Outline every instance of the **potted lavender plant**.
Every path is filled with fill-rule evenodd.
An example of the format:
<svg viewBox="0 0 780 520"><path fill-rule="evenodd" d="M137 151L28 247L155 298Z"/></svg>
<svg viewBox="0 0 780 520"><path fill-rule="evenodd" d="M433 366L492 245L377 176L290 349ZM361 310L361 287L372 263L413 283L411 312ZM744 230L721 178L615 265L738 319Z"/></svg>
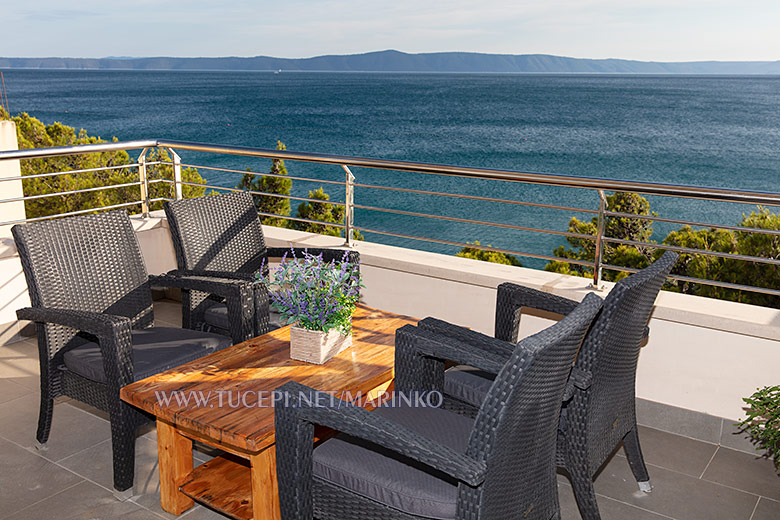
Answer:
<svg viewBox="0 0 780 520"><path fill-rule="evenodd" d="M326 262L320 257L306 252L299 259L292 250L289 255L285 254L279 266L272 270L268 281L259 279L269 286L271 306L280 313L285 324L292 324L290 357L294 359L320 364L352 345L351 326L351 317L359 300L362 284L359 266L348 261L346 252L341 261Z"/></svg>

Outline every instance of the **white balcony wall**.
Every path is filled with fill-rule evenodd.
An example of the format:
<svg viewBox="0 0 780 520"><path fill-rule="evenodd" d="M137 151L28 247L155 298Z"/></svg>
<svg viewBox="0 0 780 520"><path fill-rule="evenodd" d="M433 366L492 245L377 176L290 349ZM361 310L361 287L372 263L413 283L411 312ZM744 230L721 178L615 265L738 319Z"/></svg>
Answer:
<svg viewBox="0 0 780 520"><path fill-rule="evenodd" d="M756 387L778 383L777 368L780 364L780 310L661 292L650 325L650 339L641 353L637 378L637 396L645 399L733 420L742 417L742 398L752 393ZM368 305L417 317L434 316L492 334L496 287L502 282L509 281L579 300L591 290L588 280L535 270L500 265L359 241L356 249L360 252L365 285L364 302ZM156 274L175 268L175 257L166 221L159 211L149 219L133 218L149 273ZM6 242L0 253L0 296L5 304L0 307L0 324L6 324L2 329L9 330L15 317L15 309L29 304L16 251ZM266 227L266 237L270 246L341 246L342 239ZM542 317L531 316L523 319L521 336L532 333L551 323Z"/></svg>

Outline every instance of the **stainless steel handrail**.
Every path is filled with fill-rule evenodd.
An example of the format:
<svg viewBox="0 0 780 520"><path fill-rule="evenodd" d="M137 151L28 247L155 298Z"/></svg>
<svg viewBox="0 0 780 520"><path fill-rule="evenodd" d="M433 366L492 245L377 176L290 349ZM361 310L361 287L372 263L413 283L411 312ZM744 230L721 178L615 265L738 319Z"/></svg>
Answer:
<svg viewBox="0 0 780 520"><path fill-rule="evenodd" d="M35 220L139 204L148 212L149 203L164 199L149 199L148 186L153 183L168 182L174 185L176 198L181 198L181 186L188 185L231 191L242 190L181 181L181 166L237 173L287 178L296 180L347 185L346 202L327 201L331 204L344 207L350 217L346 224L335 224L287 216L262 213L263 215L342 228L347 230L347 242L351 240L351 229L390 236L479 249L586 266L594 269L594 285L599 286L602 269L633 270L605 264L602 258L605 243L675 250L684 253L709 255L723 258L776 265L780 264L779 259L758 257L613 238L603 235L607 218L627 218L780 236L780 231L729 225L721 225L644 215L627 214L607 210L603 197L605 190L746 204L780 206L780 193L708 187L644 182L458 166L367 158L160 139L154 139L0 152L0 160L27 159L112 151L142 149L138 163L112 167L56 172L3 180L22 179L91 171L138 167L140 175L146 166L164 163L160 161L146 163L144 157L148 148L166 148L174 155L171 163L174 169L174 179L143 179L127 185L141 185L147 192L141 201L26 220ZM175 150L339 165L351 175L349 166L478 179L526 183L596 191L600 199L599 210L470 195L355 183L353 176L346 182L252 172L182 163ZM355 226L351 216L355 208L360 209L557 235L596 241L596 261L591 262L425 237L421 237ZM352 189L363 188L509 204L584 213L597 215L597 234L590 235L422 213L356 204L352 201ZM700 279L672 276L681 280L780 295L778 290ZM111 188L107 186L60 193L67 194ZM7 202L43 198L39 195L0 201ZM316 202L321 200L290 196L292 200ZM278 194L251 191L255 195L286 197Z"/></svg>
<svg viewBox="0 0 780 520"><path fill-rule="evenodd" d="M697 186L669 184L599 178L469 167L345 156L329 154L297 152L237 146L158 139L47 148L30 149L0 152L0 160L15 159L26 159L111 151L162 147L199 152L319 163L442 175L518 182L594 190L617 191L743 203L747 204L780 205L780 193Z"/></svg>

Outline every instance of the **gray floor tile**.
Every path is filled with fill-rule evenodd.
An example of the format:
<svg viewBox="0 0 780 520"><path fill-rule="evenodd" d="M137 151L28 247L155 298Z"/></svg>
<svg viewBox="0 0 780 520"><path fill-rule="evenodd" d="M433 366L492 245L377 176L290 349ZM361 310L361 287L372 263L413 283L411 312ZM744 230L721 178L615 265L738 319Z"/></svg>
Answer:
<svg viewBox="0 0 780 520"><path fill-rule="evenodd" d="M60 465L100 485L109 490L113 489L112 448L111 441L107 440L94 446L59 461ZM144 438L138 438L136 442L136 458L134 494L140 494L148 492L150 488L156 489L158 484L156 444Z"/></svg>
<svg viewBox="0 0 780 520"><path fill-rule="evenodd" d="M0 375L0 403L8 402L17 398L34 392L30 389L24 386L7 379L3 379Z"/></svg>
<svg viewBox="0 0 780 520"><path fill-rule="evenodd" d="M712 443L718 443L721 437L722 419L717 417L698 412L671 406L643 399L636 399L636 412L638 424Z"/></svg>
<svg viewBox="0 0 780 520"><path fill-rule="evenodd" d="M599 506L599 510L602 520L667 520L669 517L643 510L634 506L617 501L604 496L597 496L597 501ZM581 516L577 506L573 491L570 485L563 483L559 483L558 489L559 493L559 499L561 508L562 520L581 520Z"/></svg>
<svg viewBox="0 0 780 520"><path fill-rule="evenodd" d="M751 520L776 520L780 518L780 502L771 500L764 497L762 497L759 502Z"/></svg>
<svg viewBox="0 0 780 520"><path fill-rule="evenodd" d="M173 515L164 511L160 504L160 494L158 489L155 493L150 493L134 497L130 500L134 503L140 505L163 518L170 520L174 520L182 518L190 518L190 515L195 513L200 509L204 508L196 503L193 508L187 511L183 515L177 516ZM221 518L224 520L224 516Z"/></svg>
<svg viewBox="0 0 780 520"><path fill-rule="evenodd" d="M182 321L181 303L170 300L159 300L154 302L155 325L166 326L181 327ZM157 321L165 323L157 323Z"/></svg>
<svg viewBox="0 0 780 520"><path fill-rule="evenodd" d="M178 518L163 511L160 504L158 463L156 439L150 437L148 433L143 436L139 436L136 441L136 457L135 476L132 502L157 515L167 518ZM107 441L60 461L60 465L110 490L113 484L111 441Z"/></svg>
<svg viewBox="0 0 780 520"><path fill-rule="evenodd" d="M759 453L752 438L748 433L743 431L735 425L735 421L724 419L720 444L725 447L752 454Z"/></svg>
<svg viewBox="0 0 780 520"><path fill-rule="evenodd" d="M2 471L0 471L0 517L4 518L8 515L14 514L25 507L54 495L84 480L83 479L45 459L8 441L0 439L0 453L2 457Z"/></svg>
<svg viewBox="0 0 780 520"><path fill-rule="evenodd" d="M732 487L776 500L780 500L780 477L771 460L734 450L721 447L718 451L704 474L703 479Z"/></svg>
<svg viewBox="0 0 780 520"><path fill-rule="evenodd" d="M85 481L58 494L24 509L9 519L20 520L55 518L59 520L111 520L115 519L130 520L159 520L159 516L130 501L118 501L111 492L89 482Z"/></svg>
<svg viewBox="0 0 780 520"><path fill-rule="evenodd" d="M684 473L699 478L716 452L717 445L646 427L640 426L639 431L641 447L646 463ZM617 452L618 456L624 457L626 452L622 449Z"/></svg>
<svg viewBox="0 0 780 520"><path fill-rule="evenodd" d="M203 506L197 506L188 512L182 517L188 520L226 520L226 516L222 514Z"/></svg>
<svg viewBox="0 0 780 520"><path fill-rule="evenodd" d="M57 403L54 407L52 428L46 451L41 451L40 455L50 460L57 461L104 441L110 437L110 427L108 422L76 408L68 403ZM26 448L34 449L38 418L39 402L38 395L31 394L0 405L0 437L10 440Z"/></svg>
<svg viewBox="0 0 780 520"><path fill-rule="evenodd" d="M595 482L595 488L597 493L637 507L681 520L748 520L755 506L758 497L754 495L655 466L649 466L654 488L651 494L639 491L635 480L626 461L616 457L598 476Z"/></svg>
<svg viewBox="0 0 780 520"><path fill-rule="evenodd" d="M66 398L62 398L72 406L95 417L108 422L110 421L110 414L94 407L74 399L69 398L65 397Z"/></svg>
<svg viewBox="0 0 780 520"><path fill-rule="evenodd" d="M222 453L221 451L196 441L193 444L193 456L196 463L202 463L207 462L216 456ZM142 431L140 435L156 443L157 441L155 424L150 424L146 431Z"/></svg>
<svg viewBox="0 0 780 520"><path fill-rule="evenodd" d="M40 386L39 381L39 364L37 350L37 342L30 340L26 340L8 345L0 346L0 379L8 380L21 385L31 390L38 390Z"/></svg>

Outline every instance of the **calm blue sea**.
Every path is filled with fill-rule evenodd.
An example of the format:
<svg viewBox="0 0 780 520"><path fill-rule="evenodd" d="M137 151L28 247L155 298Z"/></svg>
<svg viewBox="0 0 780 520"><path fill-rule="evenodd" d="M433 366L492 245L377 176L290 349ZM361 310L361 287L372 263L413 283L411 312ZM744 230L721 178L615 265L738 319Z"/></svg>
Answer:
<svg viewBox="0 0 780 520"><path fill-rule="evenodd" d="M451 74L204 72L164 71L54 71L6 70L5 79L11 112L26 111L48 123L58 120L107 139L115 136L121 140L156 137L270 148L280 139L291 150L552 173L772 191L780 190L780 77L728 77ZM572 213L357 189L356 203L565 231ZM357 210L357 225L376 229L462 241L479 241L508 249L546 254L564 241L557 237ZM596 208L596 195L540 186L486 182L384 171L356 170L358 182L456 192ZM752 207L652 197L652 206L661 216L734 224ZM260 171L269 167L267 161L183 153L184 161L205 165ZM290 174L343 180L340 168L288 162ZM370 240L450 253L458 248L368 234ZM234 187L238 175L200 171L211 183ZM295 181L294 190L298 196L319 185ZM656 224L656 240L661 241L670 228ZM339 187L325 186L335 199L344 199ZM524 260L528 265L541 266L540 262Z"/></svg>

